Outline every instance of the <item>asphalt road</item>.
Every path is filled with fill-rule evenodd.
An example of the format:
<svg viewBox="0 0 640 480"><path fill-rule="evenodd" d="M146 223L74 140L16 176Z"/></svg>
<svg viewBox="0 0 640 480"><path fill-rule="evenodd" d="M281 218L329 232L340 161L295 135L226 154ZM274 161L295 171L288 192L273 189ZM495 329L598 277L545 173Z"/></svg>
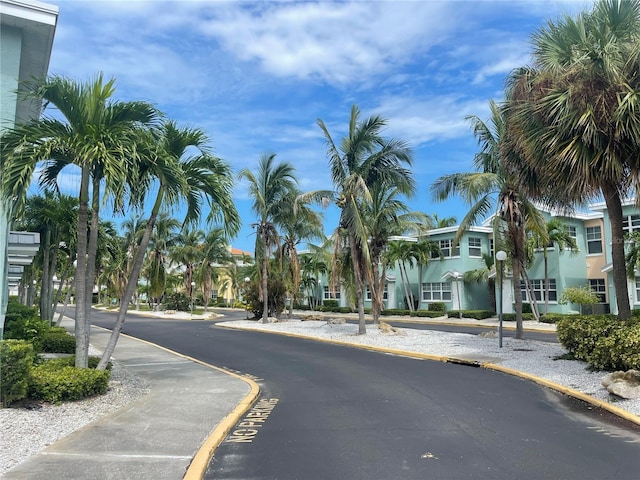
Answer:
<svg viewBox="0 0 640 480"><path fill-rule="evenodd" d="M173 321L139 317L129 315L123 332L214 364L257 377L262 390L261 398L216 451L205 479L465 479L636 479L640 468L640 429L616 417L529 382L497 372L465 366L412 359L291 338L218 328L206 321ZM94 323L109 328L115 318L112 314L94 312Z"/></svg>

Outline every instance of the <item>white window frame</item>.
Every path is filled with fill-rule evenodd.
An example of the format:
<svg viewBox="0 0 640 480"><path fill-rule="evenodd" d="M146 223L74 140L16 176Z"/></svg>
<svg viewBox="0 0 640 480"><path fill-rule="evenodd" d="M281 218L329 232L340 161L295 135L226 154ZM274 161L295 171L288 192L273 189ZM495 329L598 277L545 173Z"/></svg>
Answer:
<svg viewBox="0 0 640 480"><path fill-rule="evenodd" d="M469 257L478 258L482 258L482 239L479 237L468 237L468 247Z"/></svg>
<svg viewBox="0 0 640 480"><path fill-rule="evenodd" d="M365 297L367 301L371 301L372 299L372 292L368 285L366 287L366 297ZM388 284L385 284L383 292L383 301L387 301L388 299Z"/></svg>
<svg viewBox="0 0 640 480"><path fill-rule="evenodd" d="M421 284L421 300L425 302L452 302L452 287L451 282L426 282Z"/></svg>
<svg viewBox="0 0 640 480"><path fill-rule="evenodd" d="M323 299L326 300L340 300L341 297L341 293L339 288L334 291L336 292L332 292L330 286L323 286Z"/></svg>
<svg viewBox="0 0 640 480"><path fill-rule="evenodd" d="M585 235L587 244L587 255L603 255L602 231L602 227L598 225L599 226L586 227L585 231ZM591 252L591 244L596 245L596 241L599 246L600 252ZM597 237L595 236L596 230L598 235Z"/></svg>
<svg viewBox="0 0 640 480"><path fill-rule="evenodd" d="M453 244L453 239L442 239L437 241L440 248L441 254L442 252L442 257L446 258L459 257L460 255L460 248L459 244L455 249L452 248ZM435 259L440 258L437 253L433 253L431 257Z"/></svg>
<svg viewBox="0 0 640 480"><path fill-rule="evenodd" d="M631 214L623 216L622 225L623 223L623 230L628 233L631 233L636 231L640 231L640 214Z"/></svg>
<svg viewBox="0 0 640 480"><path fill-rule="evenodd" d="M598 278L596 279L589 279L589 286L592 291L596 293L601 301L600 303L607 303L606 286L606 279L602 278Z"/></svg>
<svg viewBox="0 0 640 480"><path fill-rule="evenodd" d="M533 291L536 303L545 302L545 279L530 279L529 282ZM549 303L557 303L557 284L555 278L549 278ZM530 299L527 296L527 292L524 281L521 279L520 284L523 302L530 303Z"/></svg>

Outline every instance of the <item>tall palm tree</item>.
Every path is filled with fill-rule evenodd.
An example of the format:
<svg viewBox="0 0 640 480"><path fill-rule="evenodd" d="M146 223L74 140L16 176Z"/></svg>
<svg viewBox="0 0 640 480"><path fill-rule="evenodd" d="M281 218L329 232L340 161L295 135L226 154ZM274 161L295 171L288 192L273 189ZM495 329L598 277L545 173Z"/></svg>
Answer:
<svg viewBox="0 0 640 480"><path fill-rule="evenodd" d="M249 194L253 200L252 208L259 220L252 225L256 229L255 260L261 264L260 277L260 299L263 303L262 323L266 323L268 319L268 289L267 285L269 264L270 257L273 250L278 244L278 234L275 223L280 213L291 200L292 194L296 191L297 183L294 173L294 168L289 162L275 163L275 153L266 153L261 156L256 173L246 168L240 171L239 178L247 180L249 184Z"/></svg>
<svg viewBox="0 0 640 480"><path fill-rule="evenodd" d="M161 212L156 220L153 231L150 237L149 244L148 263L146 269L146 275L148 282L148 289L147 294L149 298L154 300L154 309L158 309L164 295L167 283L167 265L169 261L168 257L170 249L174 246L180 226L180 221L171 217L165 212Z"/></svg>
<svg viewBox="0 0 640 480"><path fill-rule="evenodd" d="M457 222L457 218L453 216L440 218L435 212L432 216L433 222L433 228L445 228L455 226Z"/></svg>
<svg viewBox="0 0 640 480"><path fill-rule="evenodd" d="M640 100L640 57L638 53L640 42L640 0L598 0L590 11L549 23L533 35L534 67L517 69L511 76L507 93L510 128L509 142L521 154L512 168L523 177L529 194L549 205L572 205L603 197L607 207L611 228L612 275L616 293L618 316L623 320L631 317L625 268L624 237L622 209L622 199L634 193L639 206L640 168L640 114L638 108Z"/></svg>
<svg viewBox="0 0 640 480"><path fill-rule="evenodd" d="M414 297L408 277L407 264L411 269L415 264L415 255L410 242L399 240L394 240L389 242L384 257L384 261L387 266L393 268L397 266L399 273L405 296L405 300L408 309L412 311L415 303Z"/></svg>
<svg viewBox="0 0 640 480"><path fill-rule="evenodd" d="M409 244L409 254L414 258L418 268L418 295L417 310L419 310L422 302L421 293L421 287L422 283L424 266L428 265L431 259L435 256L442 256L442 252L438 243L423 237L419 237L418 242ZM434 215L433 220L438 221L437 216Z"/></svg>
<svg viewBox="0 0 640 480"><path fill-rule="evenodd" d="M491 101L490 108L492 113L489 126L475 115L467 117L473 127L474 135L478 140L481 149L474 157L475 172L449 174L436 179L431 188L436 200L444 200L453 195L460 195L470 205L470 209L461 222L453 242L458 243L467 229L478 221L495 211L498 224L494 224L494 240L504 225L504 233L512 264L513 277L516 283L514 287L514 299L516 307L516 338L520 339L524 338L522 319L522 293L518 281L525 278L526 253L525 248L525 225L530 224L533 228L540 229L543 221L540 213L530 201L521 194L520 178L506 167L505 157L516 155L504 148L503 143L506 136L506 123L503 113L495 102Z"/></svg>
<svg viewBox="0 0 640 480"><path fill-rule="evenodd" d="M202 260L197 277L199 278L202 289L204 304L204 311L207 312L209 300L211 297L211 293L213 286L217 279L217 269L234 261L227 247L228 243L224 230L219 228L209 230L205 237L204 242L201 246L202 250Z"/></svg>
<svg viewBox="0 0 640 480"><path fill-rule="evenodd" d="M464 272L463 277L463 281L466 283L474 283L479 284L486 283L488 288L489 303L494 312L496 311L495 284L495 277L490 275L494 270L495 260L494 256L486 252L482 252L482 259L484 266L480 268Z"/></svg>
<svg viewBox="0 0 640 480"><path fill-rule="evenodd" d="M92 292L95 279L95 264L100 206L103 202L102 187L111 198L115 210L122 210L126 184L126 176L137 156L133 138L139 126L152 124L159 117L156 109L147 102L117 102L112 100L115 89L115 80L104 81L101 73L91 81L81 83L59 76L54 76L27 86L28 94L43 102L44 107L55 107L60 115L43 117L2 134L2 193L7 199L16 198L19 204L24 197L37 162L46 161L39 183L54 186L59 173L67 166L73 164L81 169L77 231L76 308L75 334L76 338L76 366L86 368L88 363L89 333ZM91 221L89 222L89 203L91 203Z"/></svg>
<svg viewBox="0 0 640 480"><path fill-rule="evenodd" d="M303 198L325 203L332 200L340 210L339 224L334 234L337 238L342 234L346 235L356 292L359 323L359 334L366 334L364 310L364 291L365 281L372 285L371 260L366 222L362 214L362 205L372 203L371 189L376 185L384 184L389 188L397 188L400 193L408 195L416 188L412 173L408 168L412 166L412 153L407 144L400 140L383 138L382 131L388 122L377 114L361 121L359 108L354 105L351 109L348 132L339 145L335 142L324 122L319 118L317 122L324 135L327 148L327 154L334 190L309 192Z"/></svg>
<svg viewBox="0 0 640 480"><path fill-rule="evenodd" d="M281 256L285 261L285 267L286 283L290 300L288 315L291 319L293 307L299 295L301 279L301 268L297 248L304 241L309 241L323 238L323 226L321 213L314 211L307 203L296 201L301 193L298 189L291 192L292 197L283 203L283 208L277 213L275 221L281 233L282 249Z"/></svg>
<svg viewBox="0 0 640 480"><path fill-rule="evenodd" d="M38 195L27 198L24 210L21 218L17 224L19 228L24 228L30 231L39 232L41 240L40 251L42 255L41 263L42 267L42 274L40 296L40 317L51 323L54 313L54 299L53 284L54 277L57 273L58 252L62 246L72 244L73 226L77 223L78 205L78 200L70 196L45 190L42 195Z"/></svg>
<svg viewBox="0 0 640 480"><path fill-rule="evenodd" d="M239 229L240 220L232 199L233 176L228 164L211 153L207 144L209 139L200 129L180 128L173 121L166 121L157 130L150 132L139 132L135 139L141 154L135 170L130 173L128 180L131 186L131 195L134 206L140 206L149 192L156 192L151 212L134 258L132 268L115 325L98 368L105 368L115 348L125 317L129 301L136 290L147 250L156 222L163 206L172 207L184 202L187 207L183 225L191 227L200 221L203 204L207 203L210 210L206 220L210 222L223 224L224 234L235 235ZM189 270L189 282L187 289L192 299L191 284L193 277L193 271ZM157 190L150 187L156 186Z"/></svg>
<svg viewBox="0 0 640 480"><path fill-rule="evenodd" d="M541 233L537 232L532 232L533 234L530 239L533 249L542 249L543 255L544 267L545 297L544 314L548 313L549 280L548 269L548 248L550 244L555 248L556 244L560 253L569 248L572 253L576 253L578 249L575 239L570 235L564 222L556 218L553 218L545 223L545 228Z"/></svg>

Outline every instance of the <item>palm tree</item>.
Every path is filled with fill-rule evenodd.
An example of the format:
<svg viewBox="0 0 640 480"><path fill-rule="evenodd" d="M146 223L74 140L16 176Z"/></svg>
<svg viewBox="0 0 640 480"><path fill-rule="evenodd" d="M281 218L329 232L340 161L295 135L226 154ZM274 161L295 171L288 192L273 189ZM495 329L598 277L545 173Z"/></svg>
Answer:
<svg viewBox="0 0 640 480"><path fill-rule="evenodd" d="M366 333L364 310L364 287L366 281L372 286L371 259L368 243L369 237L365 220L362 214L362 205L372 203L371 189L376 185L385 185L389 188L397 188L400 193L408 196L416 187L410 170L406 168L412 165L412 154L406 143L400 140L383 138L381 132L388 122L377 114L361 121L359 108L354 105L350 112L348 135L344 137L339 145L334 141L324 122L319 118L317 122L324 135L327 146L327 154L334 190L309 192L303 198L326 204L332 200L340 210L339 224L334 234L338 239L343 233L346 237L347 245L353 270L359 320L359 334ZM342 246L340 242L336 241L336 247Z"/></svg>
<svg viewBox="0 0 640 480"><path fill-rule="evenodd" d="M412 311L415 303L410 283L408 278L407 263L412 269L415 264L415 258L411 243L406 241L398 240L389 241L384 257L384 261L387 266L393 268L397 265L405 296L405 301L409 310Z"/></svg>
<svg viewBox="0 0 640 480"><path fill-rule="evenodd" d="M161 212L158 217L155 223L154 228L149 240L149 252L146 276L148 281L148 289L147 294L149 298L155 301L154 309L158 309L166 289L168 256L170 249L174 246L178 231L180 227L180 222L170 216L165 212Z"/></svg>
<svg viewBox="0 0 640 480"><path fill-rule="evenodd" d="M218 280L217 267L231 263L233 259L227 247L228 243L223 229L217 228L208 232L201 247L203 252L201 265L197 276L201 282L204 304L204 311L207 312L209 300L211 297L212 286Z"/></svg>
<svg viewBox="0 0 640 480"><path fill-rule="evenodd" d="M545 299L544 314L548 313L549 280L548 269L548 252L547 248L551 245L555 248L556 244L561 254L565 249L569 249L573 253L577 252L578 248L575 239L570 235L564 222L556 218L553 218L546 222L544 231L540 233L534 231L530 239L533 249L542 249L544 265Z"/></svg>
<svg viewBox="0 0 640 480"><path fill-rule="evenodd" d="M511 167L524 179L522 183L528 186L527 193L549 205L570 206L603 197L607 207L611 228L612 272L617 301L618 316L623 320L631 317L625 268L624 237L622 209L622 199L639 191L640 165L637 153L640 149L640 86L638 46L640 42L640 0L598 0L590 12L583 12L575 18L566 17L559 21L551 22L533 35L534 67L517 69L510 77L508 90L509 142L520 154ZM636 202L640 205L640 197L636 196Z"/></svg>
<svg viewBox="0 0 640 480"><path fill-rule="evenodd" d="M301 280L301 268L297 248L304 241L323 238L323 229L322 216L319 212L312 210L307 203L296 201L302 192L296 190L291 192L292 198L283 203L283 207L276 216L275 221L281 233L282 241L282 247L281 257L286 261L285 270L288 287L288 295L290 299L288 317L291 318L293 307L299 295Z"/></svg>
<svg viewBox="0 0 640 480"><path fill-rule="evenodd" d="M129 176L133 201L135 206L141 205L146 195L151 191L151 183L158 187L149 218L134 257L132 268L113 330L98 368L105 368L115 348L125 317L129 302L133 294L137 290L139 277L156 222L163 206L175 206L184 200L187 208L183 225L191 227L200 221L203 204L205 200L210 209L207 221L221 223L226 234L235 235L239 229L240 220L232 200L233 177L229 166L222 160L211 154L207 145L208 138L200 129L178 128L174 122L168 121L154 132L141 132L136 138L139 148L142 153L136 169ZM193 299L191 284L193 280L193 271L191 267L188 271L189 282L186 289ZM164 264L156 263L157 268ZM164 271L155 273L163 275Z"/></svg>
<svg viewBox="0 0 640 480"><path fill-rule="evenodd" d="M292 199L291 195L296 191L297 181L294 175L294 167L287 162L275 164L275 154L264 153L260 159L257 171L253 172L248 169L241 170L238 178L247 180L249 184L249 194L253 200L252 208L258 217L258 221L252 226L256 229L255 260L261 263L259 297L263 304L262 322L266 323L268 319L268 289L267 285L269 260L272 251L278 244L278 234L275 223L280 213Z"/></svg>
<svg viewBox="0 0 640 480"><path fill-rule="evenodd" d="M414 258L418 268L418 295L417 310L419 310L422 302L421 293L421 288L423 276L423 270L424 266L429 264L430 260L435 256L442 256L442 253L439 244L426 238L419 238L416 243L411 243L409 246L410 255ZM433 216L434 221L438 221L437 216Z"/></svg>
<svg viewBox="0 0 640 480"><path fill-rule="evenodd" d="M139 126L153 123L158 117L157 109L145 102L111 102L115 90L113 78L105 83L101 74L92 81L79 83L57 75L27 86L29 95L58 110L59 115L47 117L17 127L2 134L2 192L6 199L14 198L21 205L37 162L46 161L40 180L41 185L54 186L59 173L67 166L73 164L81 169L77 234L76 296L77 300L75 329L76 343L76 366L86 368L88 363L89 330L92 294L95 278L95 265L100 205L104 203L101 193L102 185L111 199L115 210L122 210L127 173L137 156L133 138ZM91 201L91 223L88 216Z"/></svg>
<svg viewBox="0 0 640 480"><path fill-rule="evenodd" d="M19 228L24 228L30 231L40 232L41 243L40 247L42 271L42 276L40 296L40 314L41 318L51 323L54 315L54 302L53 281L58 269L57 264L61 246L72 244L73 225L77 223L78 203L76 199L68 195L55 193L50 190L45 190L42 196L38 195L27 198L21 221L17 224Z"/></svg>
<svg viewBox="0 0 640 480"><path fill-rule="evenodd" d="M457 222L457 218L452 216L440 218L435 212L432 216L434 226L432 228L445 228L455 226Z"/></svg>
<svg viewBox="0 0 640 480"><path fill-rule="evenodd" d="M467 117L473 126L474 134L480 145L480 150L474 158L474 166L477 172L449 174L438 178L430 188L437 200L444 200L453 195L459 195L472 206L461 222L454 240L456 245L466 230L480 219L486 217L493 211L498 211L495 218L498 223L494 225L494 239L497 239L502 223L512 264L513 277L516 282L514 286L514 299L516 307L516 338L520 339L524 338L522 319L522 291L517 283L521 278L525 279L525 264L526 260L525 241L525 225L530 224L534 229L543 223L541 215L532 203L521 194L520 179L514 172L506 168L505 157L516 155L505 149L503 144L506 133L506 125L503 113L495 102L491 101L491 124L487 125L476 116Z"/></svg>

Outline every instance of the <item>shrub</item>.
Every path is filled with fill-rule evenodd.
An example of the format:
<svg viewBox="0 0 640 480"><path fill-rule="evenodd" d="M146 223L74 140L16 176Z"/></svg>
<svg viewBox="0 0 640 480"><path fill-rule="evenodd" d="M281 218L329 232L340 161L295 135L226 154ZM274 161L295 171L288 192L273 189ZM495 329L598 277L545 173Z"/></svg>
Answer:
<svg viewBox="0 0 640 480"><path fill-rule="evenodd" d="M65 331L62 332L53 330L55 331L48 331L41 337L41 351L49 353L60 353L71 354L75 353L76 343L76 338Z"/></svg>
<svg viewBox="0 0 640 480"><path fill-rule="evenodd" d="M494 317L494 312L489 310L461 310L462 317L467 318L472 318L478 320ZM456 310L452 310L447 312L448 317L453 318L458 318L460 311Z"/></svg>
<svg viewBox="0 0 640 480"><path fill-rule="evenodd" d="M442 317L445 313L444 311L438 311L418 310L420 311L415 311L411 313L411 316L421 317L432 318Z"/></svg>
<svg viewBox="0 0 640 480"><path fill-rule="evenodd" d="M60 369L68 366L75 367L75 355L71 355L63 357L49 359L40 364L40 367L44 368L53 369ZM88 359L88 368L92 369L96 368L101 358L97 356L90 356ZM112 362L108 362L106 369L111 370L112 366Z"/></svg>
<svg viewBox="0 0 640 480"><path fill-rule="evenodd" d="M22 340L0 340L0 398L3 408L18 400L25 398L28 392L29 376L35 356L33 345L26 341Z"/></svg>
<svg viewBox="0 0 640 480"><path fill-rule="evenodd" d="M540 315L540 320L538 320L542 323L551 324L555 324L560 320L568 316L568 315L573 316L575 316L572 314L546 313L548 314L544 314Z"/></svg>
<svg viewBox="0 0 640 480"><path fill-rule="evenodd" d="M34 316L35 317L16 317L11 321L6 323L6 329L4 333L4 338L9 339L26 340L32 343L36 351L40 351L41 347L42 337L50 328L47 322L40 319Z"/></svg>
<svg viewBox="0 0 640 480"><path fill-rule="evenodd" d="M77 400L98 394L103 394L107 391L110 374L109 370L101 371L93 369L80 369L70 366L65 366L61 368L54 368L46 362L32 369L31 380L29 387L29 397L52 403L58 403L65 401Z"/></svg>
<svg viewBox="0 0 640 480"><path fill-rule="evenodd" d="M164 298L163 305L164 310L173 310L186 312L190 311L191 307L191 302L189 297L185 293L181 292L175 292L168 295Z"/></svg>
<svg viewBox="0 0 640 480"><path fill-rule="evenodd" d="M441 302L433 302L428 304L428 311L436 312L440 312L445 313L446 309L445 303Z"/></svg>
<svg viewBox="0 0 640 480"><path fill-rule="evenodd" d="M406 309L385 309L380 313L383 315L394 316L401 315L406 316L410 315L410 311Z"/></svg>
<svg viewBox="0 0 640 480"><path fill-rule="evenodd" d="M502 315L503 321L516 321L516 314L514 313L503 313ZM523 313L523 321L527 321L534 320L534 316L533 313Z"/></svg>
<svg viewBox="0 0 640 480"><path fill-rule="evenodd" d="M338 300L332 299L326 299L325 301L324 299L322 306L324 307L331 308L335 308L339 307L339 305ZM327 310L330 311L332 310Z"/></svg>

